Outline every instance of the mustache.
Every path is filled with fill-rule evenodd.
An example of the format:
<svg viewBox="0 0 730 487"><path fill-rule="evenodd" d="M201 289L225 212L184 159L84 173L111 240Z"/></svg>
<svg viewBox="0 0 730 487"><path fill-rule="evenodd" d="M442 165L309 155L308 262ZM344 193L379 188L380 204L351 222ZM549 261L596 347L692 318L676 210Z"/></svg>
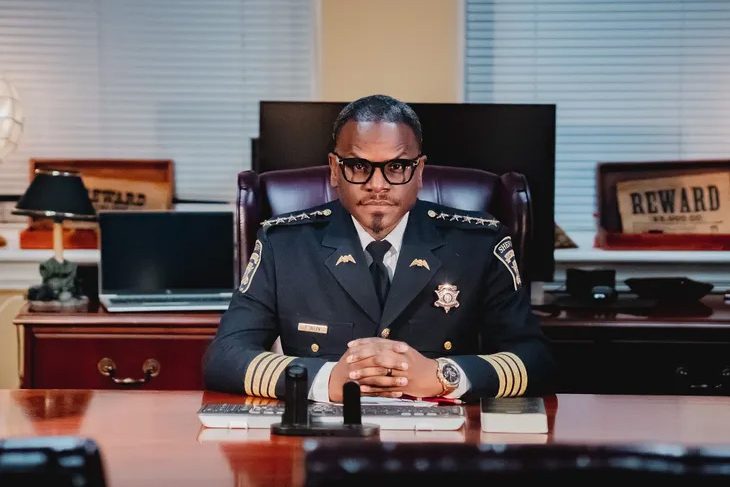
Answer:
<svg viewBox="0 0 730 487"><path fill-rule="evenodd" d="M359 205L368 206L368 205L381 206L385 205L392 206L397 206L399 203L399 201L385 197L371 197L360 200L358 203Z"/></svg>

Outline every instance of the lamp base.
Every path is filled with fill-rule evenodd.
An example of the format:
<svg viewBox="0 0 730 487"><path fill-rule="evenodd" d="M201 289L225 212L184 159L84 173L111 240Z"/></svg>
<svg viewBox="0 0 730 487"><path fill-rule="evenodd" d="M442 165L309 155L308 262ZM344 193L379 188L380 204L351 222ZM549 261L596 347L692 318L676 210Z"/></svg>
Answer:
<svg viewBox="0 0 730 487"><path fill-rule="evenodd" d="M42 279L42 284L31 287L28 291L27 296L29 303L29 308L34 311L75 311L88 309L89 297L81 295L77 274L77 265L66 260L59 262L53 257L40 264L40 272Z"/></svg>
<svg viewBox="0 0 730 487"><path fill-rule="evenodd" d="M64 301L58 300L40 301L42 300L30 300L28 306L30 311L39 312L71 312L88 311L89 298L85 296L75 298L72 298Z"/></svg>

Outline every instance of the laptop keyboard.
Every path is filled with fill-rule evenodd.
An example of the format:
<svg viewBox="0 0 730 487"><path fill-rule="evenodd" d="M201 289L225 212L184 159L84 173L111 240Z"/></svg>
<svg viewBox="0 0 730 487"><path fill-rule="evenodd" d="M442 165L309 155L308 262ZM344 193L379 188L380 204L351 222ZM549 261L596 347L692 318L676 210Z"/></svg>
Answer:
<svg viewBox="0 0 730 487"><path fill-rule="evenodd" d="M190 296L190 297L170 295L171 296L159 296L151 297L139 296L133 297L111 298L108 300L113 304L146 304L150 303L159 304L163 304L167 303L174 304L178 304L182 302L189 303L219 303L226 304L230 302L230 298L218 297Z"/></svg>

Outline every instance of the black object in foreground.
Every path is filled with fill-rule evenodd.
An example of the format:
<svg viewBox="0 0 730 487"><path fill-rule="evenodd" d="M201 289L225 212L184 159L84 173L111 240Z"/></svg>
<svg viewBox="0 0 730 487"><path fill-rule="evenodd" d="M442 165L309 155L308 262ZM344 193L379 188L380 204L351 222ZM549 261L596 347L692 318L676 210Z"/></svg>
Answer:
<svg viewBox="0 0 730 487"><path fill-rule="evenodd" d="M314 439L304 442L305 458L305 487L401 487L405 485L491 486L502 485L544 485L560 485L577 480L594 484L598 482L626 483L638 480L665 487L684 487L693 485L726 487L730 481L730 449L723 445L696 447L667 443L595 445L587 444L519 444L425 443L322 441Z"/></svg>
<svg viewBox="0 0 730 487"><path fill-rule="evenodd" d="M98 446L93 440L84 438L60 436L12 438L0 440L0 486L7 487L41 485L59 487L102 487L106 485L102 459Z"/></svg>
<svg viewBox="0 0 730 487"><path fill-rule="evenodd" d="M343 387L343 424L329 424L311 423L308 406L308 390L307 369L298 365L291 365L286 368L285 375L285 386L286 392L285 407L281 423L271 424L271 434L298 436L331 436L364 437L373 436L379 434L379 426L371 424L362 424L361 419L360 392L358 383L348 381Z"/></svg>

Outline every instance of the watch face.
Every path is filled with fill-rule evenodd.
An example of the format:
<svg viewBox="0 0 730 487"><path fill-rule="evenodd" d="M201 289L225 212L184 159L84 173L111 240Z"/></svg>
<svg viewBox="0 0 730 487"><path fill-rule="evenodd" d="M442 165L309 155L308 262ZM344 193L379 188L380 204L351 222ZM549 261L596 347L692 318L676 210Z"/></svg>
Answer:
<svg viewBox="0 0 730 487"><path fill-rule="evenodd" d="M448 383L453 384L458 384L460 377L459 370L452 364L448 363L443 366L442 370L442 374L444 378Z"/></svg>

